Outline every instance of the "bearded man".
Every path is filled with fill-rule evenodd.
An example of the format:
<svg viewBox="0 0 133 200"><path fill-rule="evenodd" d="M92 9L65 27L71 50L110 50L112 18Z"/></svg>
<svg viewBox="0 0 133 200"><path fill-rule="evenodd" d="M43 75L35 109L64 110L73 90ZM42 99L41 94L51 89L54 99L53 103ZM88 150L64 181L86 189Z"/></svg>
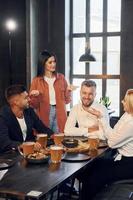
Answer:
<svg viewBox="0 0 133 200"><path fill-rule="evenodd" d="M94 109L95 109L101 113L102 119L103 121L104 119L105 123L109 124L109 117L108 112L105 106L95 101L96 93L96 83L92 80L86 80L82 82L80 92L80 96L81 102L73 107L66 122L64 131L66 136L85 136L93 138L105 139L102 127L99 121L96 116L92 115L90 111ZM78 126L75 125L78 124Z"/></svg>

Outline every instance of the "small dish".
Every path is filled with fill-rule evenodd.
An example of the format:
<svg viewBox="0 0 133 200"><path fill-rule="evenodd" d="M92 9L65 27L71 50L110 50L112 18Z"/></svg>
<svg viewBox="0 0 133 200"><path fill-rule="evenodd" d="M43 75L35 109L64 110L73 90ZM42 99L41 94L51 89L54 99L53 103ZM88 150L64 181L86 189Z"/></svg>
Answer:
<svg viewBox="0 0 133 200"><path fill-rule="evenodd" d="M30 158L26 157L25 159L26 159L28 163L39 164L43 163L47 163L49 161L50 157L48 156L44 156L43 158L39 159L34 158Z"/></svg>
<svg viewBox="0 0 133 200"><path fill-rule="evenodd" d="M65 147L69 148L73 148L78 146L78 140L72 138L70 139L64 139L62 143Z"/></svg>
<svg viewBox="0 0 133 200"><path fill-rule="evenodd" d="M88 142L88 137L83 136L80 138L81 142Z"/></svg>

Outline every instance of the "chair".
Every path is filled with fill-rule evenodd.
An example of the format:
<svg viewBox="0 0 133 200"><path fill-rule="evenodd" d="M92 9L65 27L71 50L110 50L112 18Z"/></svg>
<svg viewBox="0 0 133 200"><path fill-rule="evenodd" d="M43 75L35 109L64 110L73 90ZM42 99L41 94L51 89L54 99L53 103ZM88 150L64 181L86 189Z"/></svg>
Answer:
<svg viewBox="0 0 133 200"><path fill-rule="evenodd" d="M119 119L119 117L112 117L111 115L110 120L110 126L113 128L118 121Z"/></svg>
<svg viewBox="0 0 133 200"><path fill-rule="evenodd" d="M133 179L127 179L123 180L117 181L111 184L112 185L105 186L105 188L95 196L94 200L130 200L128 199L133 200Z"/></svg>

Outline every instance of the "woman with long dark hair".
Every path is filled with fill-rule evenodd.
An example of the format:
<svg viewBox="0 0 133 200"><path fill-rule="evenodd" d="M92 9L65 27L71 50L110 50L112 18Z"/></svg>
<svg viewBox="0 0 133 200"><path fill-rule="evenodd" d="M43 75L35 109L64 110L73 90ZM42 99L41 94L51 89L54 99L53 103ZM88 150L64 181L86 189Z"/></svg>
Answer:
<svg viewBox="0 0 133 200"><path fill-rule="evenodd" d="M38 64L37 75L32 81L30 89L31 105L36 109L37 113L41 120L55 132L64 132L64 128L67 116L66 109L66 104L70 103L71 97L71 90L68 86L67 82L63 74L57 72L56 69L57 60L55 55L45 50L46 51L42 51L39 55Z"/></svg>

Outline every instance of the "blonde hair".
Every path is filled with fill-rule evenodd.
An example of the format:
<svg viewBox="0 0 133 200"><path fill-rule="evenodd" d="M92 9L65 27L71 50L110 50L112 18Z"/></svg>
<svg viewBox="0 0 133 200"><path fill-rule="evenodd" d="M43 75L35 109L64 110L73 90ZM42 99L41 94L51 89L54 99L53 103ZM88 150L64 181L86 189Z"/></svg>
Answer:
<svg viewBox="0 0 133 200"><path fill-rule="evenodd" d="M133 115L133 89L129 89L127 90L124 100L125 98L126 102L128 108L128 112Z"/></svg>

